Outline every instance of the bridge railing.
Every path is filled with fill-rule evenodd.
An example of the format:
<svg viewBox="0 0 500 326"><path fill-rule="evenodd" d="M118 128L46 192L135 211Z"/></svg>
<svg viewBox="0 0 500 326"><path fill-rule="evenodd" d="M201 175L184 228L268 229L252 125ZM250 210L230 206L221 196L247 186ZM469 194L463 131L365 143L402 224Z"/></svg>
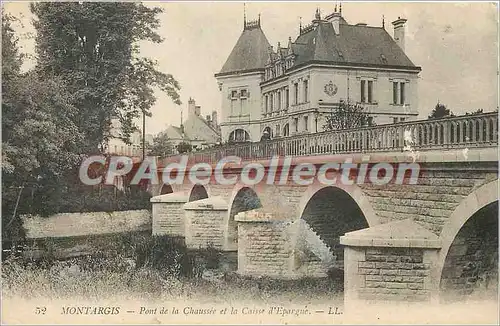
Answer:
<svg viewBox="0 0 500 326"><path fill-rule="evenodd" d="M198 152L190 153L190 161L198 162L215 163L224 157L231 156L236 156L244 160L266 159L275 155L284 156L305 156L350 153L385 152L411 150L417 151L439 149L498 146L498 112L453 117L440 119L405 122L345 130L326 131L317 133L300 135L260 142L238 144L212 148ZM165 159L166 163L177 156L174 156Z"/></svg>

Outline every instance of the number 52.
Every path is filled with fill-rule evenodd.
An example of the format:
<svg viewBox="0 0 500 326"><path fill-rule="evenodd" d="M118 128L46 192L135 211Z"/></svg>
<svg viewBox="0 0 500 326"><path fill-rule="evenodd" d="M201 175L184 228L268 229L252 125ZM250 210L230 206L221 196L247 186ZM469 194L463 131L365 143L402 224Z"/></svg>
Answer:
<svg viewBox="0 0 500 326"><path fill-rule="evenodd" d="M45 314L47 309L45 308L47 307L36 307L35 312L35 314Z"/></svg>

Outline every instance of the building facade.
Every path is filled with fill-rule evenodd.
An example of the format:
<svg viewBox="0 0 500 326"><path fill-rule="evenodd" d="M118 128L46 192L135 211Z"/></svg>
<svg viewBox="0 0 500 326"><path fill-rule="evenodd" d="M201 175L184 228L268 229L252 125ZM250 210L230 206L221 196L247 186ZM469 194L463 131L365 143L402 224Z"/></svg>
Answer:
<svg viewBox="0 0 500 326"><path fill-rule="evenodd" d="M399 18L393 22L394 38L386 31L384 21L380 28L362 24L350 25L342 16L342 11L335 8L334 12L323 18L318 9L311 24L300 28L300 34L293 42L291 36L286 45L278 43L275 50L270 44L261 28L260 20L244 22L244 29L220 72L215 75L221 92L221 137L224 142L239 141L259 141L266 131L273 138L323 131L326 119L340 103L344 102L362 105L376 125L411 120L418 116L418 76L421 68L414 65L405 53L405 19Z"/></svg>
<svg viewBox="0 0 500 326"><path fill-rule="evenodd" d="M120 135L121 125L119 119L113 119L111 124L111 128L110 132L111 136L108 142L106 153L114 155L132 156L141 157L142 155L142 131L140 130L133 133L130 138L130 144L125 143L124 141L120 139ZM149 134L145 134L146 142L146 146L151 145L153 141L153 135Z"/></svg>
<svg viewBox="0 0 500 326"><path fill-rule="evenodd" d="M191 144L193 150L197 150L209 147L221 142L220 132L220 128L218 124L218 120L217 111L213 110L211 115L208 115L204 118L201 114L201 106L197 105L194 99L190 98L188 102L188 116L185 121L181 121L181 125L179 127L171 125L165 131L169 140L175 148L182 142Z"/></svg>

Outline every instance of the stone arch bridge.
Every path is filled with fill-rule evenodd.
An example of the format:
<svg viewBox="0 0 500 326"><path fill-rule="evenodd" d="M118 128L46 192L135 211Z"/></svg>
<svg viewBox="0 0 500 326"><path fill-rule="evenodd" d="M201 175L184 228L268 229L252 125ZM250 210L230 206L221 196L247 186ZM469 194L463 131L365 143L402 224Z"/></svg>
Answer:
<svg viewBox="0 0 500 326"><path fill-rule="evenodd" d="M213 246L221 251L237 255L237 272L244 275L289 278L334 275L343 276L346 305L357 300L409 300L426 301L445 300L470 295L478 291L498 291L498 113L402 123L342 131L335 131L296 136L259 143L247 143L189 154L188 167L201 162L215 166L222 157L237 156L243 160L242 164L227 165L221 170L225 177L240 176L246 163L261 163L264 167L264 180L270 178L273 182L221 184L212 176L199 183L192 183L186 175L181 183L163 184L153 187L153 233L183 237L189 249L198 249ZM289 170L302 163L312 164L318 169L326 163L340 163L348 161L357 166L350 171L359 175L363 163L368 173L380 162L394 166L399 163L418 164L418 179L407 178L398 183L393 176L387 184L337 182L327 185L314 178L307 184L296 184L291 174L278 180L273 171L283 172L286 157L290 157ZM179 162L179 156L158 160L158 171L174 162ZM330 179L341 178L340 171L331 170L325 174ZM278 164L272 163L271 156L279 156ZM203 170L195 173L203 177Z"/></svg>

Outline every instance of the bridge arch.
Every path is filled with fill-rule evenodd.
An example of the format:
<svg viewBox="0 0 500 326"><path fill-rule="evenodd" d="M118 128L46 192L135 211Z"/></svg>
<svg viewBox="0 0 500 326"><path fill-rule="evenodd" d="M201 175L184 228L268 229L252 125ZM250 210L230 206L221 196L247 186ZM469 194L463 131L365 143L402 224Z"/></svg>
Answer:
<svg viewBox="0 0 500 326"><path fill-rule="evenodd" d="M305 244L308 251L316 254L303 259L296 268L300 269L302 264L315 264L319 260L323 261L323 266L327 268L328 272L342 284L341 280L344 274L343 262L344 250L340 243L340 237L345 233L370 227L379 224L379 220L367 199L356 185L347 186L341 185L323 185L317 184L309 186L301 201L298 212L299 220L302 226L300 230L301 235L300 239L308 239L295 244L300 253L304 250L300 246ZM332 266L329 256L336 257Z"/></svg>
<svg viewBox="0 0 500 326"><path fill-rule="evenodd" d="M360 209L364 216L370 227L380 224L379 218L376 214L367 197L363 193L361 189L356 184L350 185L344 185L340 183L335 185L326 185L315 183L309 186L302 197L299 204L298 211L299 217L302 216L307 205L314 195L319 191L325 188L337 188L343 191L348 194L351 199L355 202Z"/></svg>
<svg viewBox="0 0 500 326"><path fill-rule="evenodd" d="M159 195L169 194L174 192L174 191L171 185L167 184L162 184L159 193Z"/></svg>
<svg viewBox="0 0 500 326"><path fill-rule="evenodd" d="M482 285L487 285L489 272L498 273L498 193L499 181L498 179L480 187L467 196L456 208L443 228L440 237L442 245L437 262L437 271L442 299L458 299L457 295L462 296L471 294L473 290ZM495 275L493 282L495 286L499 286ZM483 289L480 291L485 292L492 289ZM495 298L497 289L495 288Z"/></svg>
<svg viewBox="0 0 500 326"><path fill-rule="evenodd" d="M230 204L228 212L227 227L226 248L234 250L237 250L238 242L238 225L235 220L235 216L239 213L263 207L261 201L257 193L253 187L238 184L234 189L229 202Z"/></svg>
<svg viewBox="0 0 500 326"><path fill-rule="evenodd" d="M206 186L200 184L196 184L190 189L188 199L189 203L190 202L208 198L209 196Z"/></svg>

